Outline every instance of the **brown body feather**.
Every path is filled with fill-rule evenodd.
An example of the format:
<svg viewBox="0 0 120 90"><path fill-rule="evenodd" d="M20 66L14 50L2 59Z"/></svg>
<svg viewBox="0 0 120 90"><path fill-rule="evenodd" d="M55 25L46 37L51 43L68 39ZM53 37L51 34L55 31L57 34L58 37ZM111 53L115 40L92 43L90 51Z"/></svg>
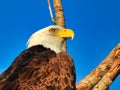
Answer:
<svg viewBox="0 0 120 90"><path fill-rule="evenodd" d="M68 54L62 52L57 54L49 49L44 48L43 46L37 45L38 46L34 46L24 51L19 55L8 69L0 75L0 90L75 90L75 71L72 59L71 58Z"/></svg>

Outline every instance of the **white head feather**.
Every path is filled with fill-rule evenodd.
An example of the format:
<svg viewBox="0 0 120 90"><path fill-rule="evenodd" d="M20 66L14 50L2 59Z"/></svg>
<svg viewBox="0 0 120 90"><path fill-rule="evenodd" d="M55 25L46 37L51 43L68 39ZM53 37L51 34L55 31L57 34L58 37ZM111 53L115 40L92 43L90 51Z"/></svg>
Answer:
<svg viewBox="0 0 120 90"><path fill-rule="evenodd" d="M55 51L57 53L61 52L61 50L63 43L65 39L61 37L54 36L50 33L50 29L53 28L60 30L64 29L63 28L59 26L55 25L50 25L52 26L49 26L45 28L41 29L36 32L32 34L27 43L28 47L29 48L36 45L42 45L47 48L51 48L50 49Z"/></svg>

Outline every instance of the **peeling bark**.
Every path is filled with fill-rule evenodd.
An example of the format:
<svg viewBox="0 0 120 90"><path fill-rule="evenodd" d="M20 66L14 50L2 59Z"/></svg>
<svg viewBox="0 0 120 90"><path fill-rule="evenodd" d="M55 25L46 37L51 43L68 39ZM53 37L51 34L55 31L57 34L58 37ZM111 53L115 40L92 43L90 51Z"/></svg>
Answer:
<svg viewBox="0 0 120 90"><path fill-rule="evenodd" d="M96 69L95 69L82 80L76 85L77 90L106 90L109 86L119 73L120 71L119 67L120 68L119 64L120 66L120 59L119 61L120 57L120 44L118 44L111 52L107 57L107 58L100 63ZM103 88L105 89L99 89L97 88L98 86ZM106 83L104 84L101 83ZM96 88L98 89L95 89Z"/></svg>
<svg viewBox="0 0 120 90"><path fill-rule="evenodd" d="M119 55L117 56L118 58L119 57L119 58L116 59L118 60L116 60L112 66L109 70L104 76L95 86L93 89L94 90L106 90L108 87L109 89L109 87L115 79L116 77L117 79L117 77L120 72L120 61L120 54L119 54L120 52L116 55Z"/></svg>

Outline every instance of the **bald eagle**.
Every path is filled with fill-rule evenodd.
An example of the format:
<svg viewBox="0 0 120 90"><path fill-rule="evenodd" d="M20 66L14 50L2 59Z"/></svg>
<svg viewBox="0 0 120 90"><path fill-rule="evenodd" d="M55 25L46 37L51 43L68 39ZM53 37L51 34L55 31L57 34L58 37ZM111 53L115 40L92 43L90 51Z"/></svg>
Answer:
<svg viewBox="0 0 120 90"><path fill-rule="evenodd" d="M64 43L67 38L72 38L74 37L74 33L72 30L68 29L64 29L63 27L56 25L51 25L36 32L30 37L27 43L28 47L28 49L24 50L13 62L9 68L0 75L0 90L76 90L75 87L75 78L76 80L74 64L72 59L71 58L62 48L63 47L65 43Z"/></svg>

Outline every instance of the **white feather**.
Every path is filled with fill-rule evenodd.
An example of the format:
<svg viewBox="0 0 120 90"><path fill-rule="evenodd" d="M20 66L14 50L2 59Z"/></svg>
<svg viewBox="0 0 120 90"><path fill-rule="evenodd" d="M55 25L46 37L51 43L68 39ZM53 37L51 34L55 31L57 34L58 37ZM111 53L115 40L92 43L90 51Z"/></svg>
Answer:
<svg viewBox="0 0 120 90"><path fill-rule="evenodd" d="M29 48L36 45L42 45L47 48L51 48L50 49L55 51L57 53L61 52L61 50L63 43L64 39L56 36L53 36L49 31L50 28L56 28L60 30L64 28L61 27L56 25L52 25L50 26L49 26L45 28L41 29L36 32L32 34L27 43L28 47Z"/></svg>

